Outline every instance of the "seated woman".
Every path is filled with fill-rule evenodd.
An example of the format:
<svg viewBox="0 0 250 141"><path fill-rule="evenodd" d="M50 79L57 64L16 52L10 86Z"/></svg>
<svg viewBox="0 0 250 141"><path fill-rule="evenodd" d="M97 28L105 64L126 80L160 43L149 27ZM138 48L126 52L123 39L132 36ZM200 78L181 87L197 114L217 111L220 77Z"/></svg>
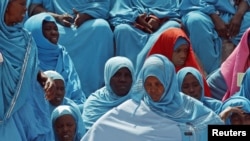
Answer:
<svg viewBox="0 0 250 141"><path fill-rule="evenodd" d="M50 70L54 70L61 74L63 77L65 81L65 86L66 94L65 96L72 100L76 103L78 104L82 112L83 103L85 102L86 98L81 87L81 83L78 74L75 69L75 66L65 47L58 43L59 34L55 19L49 14L47 13L41 13L31 17L25 22L24 27L29 31L30 31L35 40L38 47L38 58L40 62L39 67L44 71Z"/></svg>
<svg viewBox="0 0 250 141"><path fill-rule="evenodd" d="M181 91L185 94L186 94L200 101L206 106L216 112L217 110L218 112L220 105L221 107L222 102L216 99L210 97L206 97L204 94L204 85L202 75L198 70L192 67L184 67L177 72L177 76L179 89Z"/></svg>
<svg viewBox="0 0 250 141"><path fill-rule="evenodd" d="M155 53L147 58L140 72L132 95L132 99L128 100L117 107L111 110L101 117L84 136L81 141L113 140L125 141L130 140L143 141L147 140L168 141L187 140L191 138L195 140L204 141L208 140L207 133L208 133L206 124L223 124L223 122L217 114L197 100L180 92L179 93L175 69L172 63L164 56ZM111 136L115 134L118 136Z"/></svg>
<svg viewBox="0 0 250 141"><path fill-rule="evenodd" d="M132 62L126 57L118 56L116 56L111 58L106 62L104 70L104 74L105 86L102 88L91 94L86 101L84 105L84 109L82 114L86 128L86 129L90 129L91 126L104 114L109 110L117 106L126 100L130 98L130 91L134 81L135 81L134 70L134 68Z"/></svg>
<svg viewBox="0 0 250 141"><path fill-rule="evenodd" d="M205 95L210 97L211 96L209 88L205 79L206 75L203 70L201 64L200 64L198 59L192 49L192 47L188 38L186 34L182 29L178 28L169 28L163 32L152 47L151 49L146 52L141 52L137 60L136 72L137 76L141 68L143 63L145 60L145 58L153 54L161 54L165 56L174 64L176 72L177 72L182 68L188 66L193 67L200 71L203 76L204 82L205 88L204 86L205 91Z"/></svg>
<svg viewBox="0 0 250 141"><path fill-rule="evenodd" d="M236 93L241 88L237 85L238 73L245 73L245 72L250 65L250 49L249 51L250 43L250 35L249 37L250 32L250 28L248 28L244 33L239 43L232 53L228 57L217 70L207 77L207 81L211 91L212 97L213 97L220 100L225 100Z"/></svg>
<svg viewBox="0 0 250 141"><path fill-rule="evenodd" d="M250 103L249 99L248 99L243 96L235 95L231 96L231 97L224 101L219 111L220 116L225 123L225 124L230 125L250 125Z"/></svg>
<svg viewBox="0 0 250 141"><path fill-rule="evenodd" d="M54 130L54 136L55 136L54 140L57 141L79 141L81 138L85 133L85 128L82 120L81 115L78 110L71 106L65 105L61 105L57 107L56 107L52 113L51 116L52 125Z"/></svg>
<svg viewBox="0 0 250 141"><path fill-rule="evenodd" d="M52 113L52 112L57 106L62 105L69 105L73 107L75 107L75 109L78 109L81 114L81 107L80 107L72 100L66 97L65 96L65 91L66 93L65 89L66 89L65 85L65 81L62 75L61 76L58 72L51 70L49 70L44 72L47 76L54 80L55 84L56 90L54 94L54 97L52 99L48 100L50 104L49 104L50 109L50 113Z"/></svg>

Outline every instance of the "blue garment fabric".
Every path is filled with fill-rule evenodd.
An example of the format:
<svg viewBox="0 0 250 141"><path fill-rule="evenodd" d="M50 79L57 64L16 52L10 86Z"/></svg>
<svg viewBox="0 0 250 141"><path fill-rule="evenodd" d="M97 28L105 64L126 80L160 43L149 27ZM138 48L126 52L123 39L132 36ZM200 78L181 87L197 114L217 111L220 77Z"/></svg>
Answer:
<svg viewBox="0 0 250 141"><path fill-rule="evenodd" d="M214 111L209 108L205 106L199 101L191 97L186 95L179 91L177 77L176 79L176 74L174 66L165 56L157 54L153 54L147 58L138 76L136 83L135 90L140 94L133 95L133 99L139 102L142 100L149 106L152 111L164 117L174 121L178 122L182 125L188 124L195 128L199 129L196 133L198 140L207 140L207 126L203 125L214 124L223 124L220 118ZM145 81L148 76L154 76L158 78L164 87L164 92L159 101L154 102L145 90L143 85Z"/></svg>
<svg viewBox="0 0 250 141"><path fill-rule="evenodd" d="M57 107L53 110L53 111L51 115L51 121L53 128L55 125L55 121L60 117L64 115L71 115L75 120L76 125L76 129L75 134L74 141L80 141L80 140L85 133L85 127L82 119L81 116L79 109L75 109L74 107L67 105L61 105ZM59 141L59 140L56 134L55 130L54 128L55 141Z"/></svg>
<svg viewBox="0 0 250 141"><path fill-rule="evenodd" d="M208 74L207 79L208 85L211 91L212 98L219 99L217 100L222 100L223 97L227 91L227 89L228 89L225 81L224 78L221 73L220 68L217 69L209 75Z"/></svg>
<svg viewBox="0 0 250 141"><path fill-rule="evenodd" d="M185 67L183 68L177 72L177 76L179 91L182 91L182 86L185 76L190 73L191 74L197 79L199 83L202 88L201 94L201 98L199 100L206 106L216 112L217 110L218 112L220 105L221 107L222 102L221 101L210 97L206 97L204 94L204 85L202 76L200 72L196 69L192 67Z"/></svg>
<svg viewBox="0 0 250 141"><path fill-rule="evenodd" d="M156 0L158 1L150 0L121 0L115 2L112 8L109 13L110 17L109 20L110 24L114 27L114 33L116 52L115 54L118 56L125 56L129 58L133 62L134 66L137 66L137 57L140 52L146 48L144 52L148 52L148 51L159 36L163 31L170 27L180 27L180 24L177 22L180 17L177 11L177 2L174 0L170 0L166 2L165 0ZM154 15L159 18L168 18L168 20L163 23L158 30L151 34L145 32L141 30L134 26L136 19L139 15L145 13L148 15Z"/></svg>
<svg viewBox="0 0 250 141"><path fill-rule="evenodd" d="M68 52L72 59L81 82L81 86L87 98L92 92L104 86L103 74L105 61L106 62L110 57L114 56L114 51L113 34L108 22L104 19L108 19L108 12L110 8L110 1L108 0L88 1L90 0L63 0L65 1L57 0L32 0L31 4L42 4L48 11L53 12L59 14L69 14L75 16L73 13L72 8L74 8L80 12L85 13L90 15L95 18L85 22L79 27L77 28L73 26L69 28L63 26L58 23L59 33L60 33L59 44L65 46Z"/></svg>
<svg viewBox="0 0 250 141"><path fill-rule="evenodd" d="M104 74L105 86L102 88L91 94L86 101L84 105L84 110L82 116L84 120L85 125L87 129L90 129L95 122L103 115L108 111L113 108L130 98L131 90L124 96L118 96L112 89L110 85L110 81L114 74L120 69L125 67L128 68L131 73L133 82L135 81L135 73L134 68L132 63L128 58L121 56L116 56L111 58L106 62L105 67Z"/></svg>
<svg viewBox="0 0 250 141"><path fill-rule="evenodd" d="M223 39L219 37L217 33L214 28L214 25L209 15L212 14L217 13L225 23L229 23L231 19L236 12L237 9L232 0L223 0L225 1L217 0L181 0L179 7L182 18L182 21L187 32L190 38L193 48L194 52L196 53L198 57L201 61L206 72L209 74L218 68L219 68L221 61L222 41ZM244 16L241 25L239 33L234 37L230 39L234 45L238 44L243 34L248 27L250 27L250 23L248 22L250 19L250 13L248 10Z"/></svg>
<svg viewBox="0 0 250 141"><path fill-rule="evenodd" d="M65 88L66 92L65 96L71 99L77 103L78 104L82 106L86 99L86 97L81 87L81 84L79 76L75 68L75 66L72 60L65 47L59 44L60 43L56 44L51 43L48 39L44 37L42 29L43 23L43 21L48 21L56 23L55 19L49 14L47 13L41 13L31 17L25 21L24 27L31 33L33 37L36 42L38 49L38 57L40 62L39 64L40 68L44 71L51 70L53 70L57 72L63 76L65 84Z"/></svg>
<svg viewBox="0 0 250 141"><path fill-rule="evenodd" d="M240 106L243 111L247 113L250 113L250 103L249 99L246 98L246 97L238 95L239 94L236 94L232 96L231 97L224 101L219 110L219 112L221 112L225 110L226 108L231 107L235 107ZM230 119L231 116L230 116L226 119L225 123L226 125L230 125L231 124Z"/></svg>
<svg viewBox="0 0 250 141"><path fill-rule="evenodd" d="M250 87L249 89L250 83L250 68L248 68L245 73L241 83L240 90L235 94L248 98L246 99L250 100Z"/></svg>
<svg viewBox="0 0 250 141"><path fill-rule="evenodd" d="M37 48L35 43L31 35L27 31L23 29L23 22L15 24L17 25L10 26L6 25L3 18L5 14L6 8L10 0L5 0L0 2L0 13L1 17L0 22L0 59L0 79L0 102L1 106L0 113L0 132L1 140L16 141L29 141L33 140L40 141L51 141L53 136L52 137L51 130L52 130L49 120L49 110L44 97L45 93L41 86L37 80L37 76L39 69L38 64Z"/></svg>

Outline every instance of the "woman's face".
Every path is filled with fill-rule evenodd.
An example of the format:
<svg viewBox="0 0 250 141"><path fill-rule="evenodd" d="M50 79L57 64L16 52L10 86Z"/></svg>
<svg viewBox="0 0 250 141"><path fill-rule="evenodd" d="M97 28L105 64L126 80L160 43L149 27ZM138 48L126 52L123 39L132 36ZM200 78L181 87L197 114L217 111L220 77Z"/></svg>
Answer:
<svg viewBox="0 0 250 141"><path fill-rule="evenodd" d="M175 65L173 66L179 67L183 66L185 64L188 54L189 49L189 45L188 44L184 44L182 45L175 50L174 51L172 57L172 63Z"/></svg>
<svg viewBox="0 0 250 141"><path fill-rule="evenodd" d="M58 79L54 80L54 81L56 85L56 92L54 98L49 101L51 105L52 104L53 106L57 106L61 104L64 98L65 92L65 90L64 81L59 79Z"/></svg>
<svg viewBox="0 0 250 141"><path fill-rule="evenodd" d="M182 92L192 97L198 99L196 100L200 100L202 91L202 88L198 80L193 74L189 73L187 73L187 74L183 80L183 82L181 88Z"/></svg>
<svg viewBox="0 0 250 141"><path fill-rule="evenodd" d="M110 85L114 93L119 96L123 96L127 95L131 88L132 84L132 75L129 69L125 67L124 67L120 69L111 77L110 81Z"/></svg>
<svg viewBox="0 0 250 141"><path fill-rule="evenodd" d="M74 139L76 131L76 123L74 118L72 117L74 116L68 115L64 115L56 119L55 124L54 126L55 130L57 136L60 141L74 141Z"/></svg>
<svg viewBox="0 0 250 141"><path fill-rule="evenodd" d="M25 16L25 13L27 9L26 6L26 0L10 0L6 9L4 17L6 25L10 26L14 26L12 25L22 22Z"/></svg>
<svg viewBox="0 0 250 141"><path fill-rule="evenodd" d="M162 95L163 95L164 91L164 87L162 83L161 83L157 77L153 76L148 76L150 77L147 77L144 83L144 87L146 91L154 102L156 102L160 100Z"/></svg>
<svg viewBox="0 0 250 141"><path fill-rule="evenodd" d="M51 43L56 44L57 44L59 36L58 28L56 24L54 22L44 21L43 20L43 24L42 29L44 37L48 39Z"/></svg>

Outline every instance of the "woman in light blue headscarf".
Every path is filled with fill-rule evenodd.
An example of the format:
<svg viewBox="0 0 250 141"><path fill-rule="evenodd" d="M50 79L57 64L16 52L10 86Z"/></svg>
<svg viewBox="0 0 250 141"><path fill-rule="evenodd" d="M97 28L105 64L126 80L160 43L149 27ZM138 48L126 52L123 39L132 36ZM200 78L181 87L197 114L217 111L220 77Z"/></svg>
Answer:
<svg viewBox="0 0 250 141"><path fill-rule="evenodd" d="M224 101L219 110L220 115L222 119L223 121L224 119L225 124L230 125L250 125L250 103L249 99L248 99L243 96L235 95L231 96L231 97Z"/></svg>
<svg viewBox="0 0 250 141"><path fill-rule="evenodd" d="M183 68L177 72L177 76L178 82L179 91L181 91L186 94L200 101L206 106L216 112L219 108L221 106L222 102L218 100L213 98L207 97L204 94L204 85L202 76L200 72L196 69L192 67L185 67ZM186 77L188 76L192 77L192 80L189 80L189 81L184 84L185 81L188 81L188 80L185 80ZM196 80L193 80L194 79Z"/></svg>
<svg viewBox="0 0 250 141"><path fill-rule="evenodd" d="M121 56L116 56L111 58L107 61L105 65L104 74L105 86L102 88L91 94L84 104L83 118L87 129L91 129L89 128L104 114L111 109L117 106L123 102L130 98L130 94L132 85L135 80L134 72L134 68L132 63L128 58Z"/></svg>
<svg viewBox="0 0 250 141"><path fill-rule="evenodd" d="M38 47L38 57L40 62L39 67L44 71L50 70L54 70L61 74L63 77L65 82L65 86L66 94L65 96L72 100L79 105L80 109L82 109L84 101L86 100L86 98L81 87L81 83L78 74L75 69L75 66L68 53L64 47L58 43L56 39L58 39L60 35L58 34L58 30L56 26L52 28L51 26L47 27L45 27L45 23L48 22L56 24L55 20L50 14L46 13L41 13L31 17L25 22L24 27L29 31L30 31L35 40ZM45 32L49 29L49 33L51 37L51 38L45 36ZM48 40L51 39L52 41Z"/></svg>
<svg viewBox="0 0 250 141"><path fill-rule="evenodd" d="M50 99L53 94L51 91L53 87L53 83L45 74L41 72L38 66L38 61L37 48L35 42L32 37L27 31L23 29L23 20L26 10L26 0L0 0L0 16L1 14L0 23L0 69L0 134L1 140L16 141L51 141L53 136L51 135L52 127L47 123L50 123L48 106L44 97Z"/></svg>
<svg viewBox="0 0 250 141"><path fill-rule="evenodd" d="M81 114L82 110L83 109L79 109L83 107L80 107L72 100L66 97L65 96L65 81L62 75L55 71L51 70L48 70L44 72L47 76L54 80L56 87L56 91L54 96L55 97L50 100L48 100L50 104L49 104L50 109L50 113L52 113L52 112L57 106L62 105L67 105L75 107L75 109L78 109Z"/></svg>
<svg viewBox="0 0 250 141"><path fill-rule="evenodd" d="M29 10L30 16L42 12L46 12L52 15L56 19L59 32L60 33L59 44L65 46L74 63L76 70L78 73L81 83L81 87L87 98L92 92L104 86L103 73L105 63L110 57L114 56L113 33L108 22L104 19L108 19L108 12L110 8L110 0L62 0L31 0L31 4Z"/></svg>
<svg viewBox="0 0 250 141"><path fill-rule="evenodd" d="M182 22L190 38L194 51L200 59L207 74L211 73L220 67L222 56L221 58L222 46L223 40L227 40L231 42L235 46L237 46L243 34L250 25L249 21L250 19L249 3L245 0L181 0L179 6L180 13L182 17Z"/></svg>
<svg viewBox="0 0 250 141"><path fill-rule="evenodd" d="M133 63L135 67L136 65L137 56L141 51L143 56L146 56L148 52L161 33L170 27L177 27L177 28L181 27L177 6L177 1L175 0L141 0L115 0L114 4L109 13L110 17L109 20L110 24L114 27L114 34L116 50L116 55L128 57Z"/></svg>
<svg viewBox="0 0 250 141"><path fill-rule="evenodd" d="M207 126L203 125L214 124L222 124L220 117L214 112L210 109L205 106L199 101L191 97L186 95L179 91L178 84L177 80L174 66L165 56L157 54L153 54L147 58L139 74L137 82L137 88L144 88L138 91L142 93L134 97L135 100L140 102L141 98L151 110L156 113L164 117L174 121L178 122L182 131L182 135L183 139L188 137L183 131L189 131L193 137L199 140L207 140ZM150 77L156 78L153 84L147 81ZM156 92L160 90L153 86L154 83L156 87L157 86L163 86L163 90L160 92Z"/></svg>
<svg viewBox="0 0 250 141"><path fill-rule="evenodd" d="M75 109L74 107L66 105L61 105L56 108L53 111L51 115L51 120L54 131L55 141L61 141L65 140L70 141L80 141L80 140L85 133L85 127L81 117L81 115L78 109ZM63 119L64 116L68 116L67 120Z"/></svg>

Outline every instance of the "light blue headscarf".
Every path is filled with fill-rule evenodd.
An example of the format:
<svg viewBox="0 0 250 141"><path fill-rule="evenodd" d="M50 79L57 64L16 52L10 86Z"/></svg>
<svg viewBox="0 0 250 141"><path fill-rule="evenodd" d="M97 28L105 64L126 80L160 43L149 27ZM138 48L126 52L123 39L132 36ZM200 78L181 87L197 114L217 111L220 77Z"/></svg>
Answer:
<svg viewBox="0 0 250 141"><path fill-rule="evenodd" d="M149 56L145 62L139 74L136 86L137 85L141 85L136 87L138 92L139 87L144 89L139 90L141 91L141 95L139 94L133 98L135 101L140 102L137 100L143 99L148 106L155 112L160 115L175 121L185 123L189 122L194 122L199 119L200 123L205 122L198 118L202 117L207 117L206 122L215 119L219 120L219 117L210 109L205 106L197 100L191 97L186 95L179 91L178 84L176 76L175 69L173 65L165 56L157 54ZM148 76L154 76L158 78L163 85L165 89L163 94L158 102L154 102L143 87L145 80ZM207 115L213 115L211 118Z"/></svg>
<svg viewBox="0 0 250 141"><path fill-rule="evenodd" d="M74 107L66 105L61 105L54 109L54 110L51 115L51 117L52 125L54 129L55 141L59 141L55 131L54 125L55 127L55 121L60 117L64 115L69 115L73 116L74 120L75 118L76 129L75 134L74 141L80 141L80 140L85 133L85 127L83 122L83 118L82 120L81 115L78 109L75 109Z"/></svg>
<svg viewBox="0 0 250 141"><path fill-rule="evenodd" d="M31 140L43 138L44 141L47 135L49 140L51 130L51 126L43 123L49 123L49 119L48 108L45 101L44 96L44 92L40 84L37 82L38 66L37 49L35 43L32 39L31 35L29 35L27 31L22 28L23 24L22 22L12 26L8 26L5 24L4 17L6 8L10 0L1 0L0 3L0 52L2 56L2 60L0 63L0 135L2 140L13 140L17 141L22 140Z"/></svg>
<svg viewBox="0 0 250 141"><path fill-rule="evenodd" d="M187 40L185 38L181 37L179 37L176 41L174 46L174 50L178 49L180 46L181 45L185 44L189 44Z"/></svg>
<svg viewBox="0 0 250 141"><path fill-rule="evenodd" d="M192 67L185 67L183 68L177 72L177 76L179 88L179 91L182 91L182 84L185 77L188 73L190 73L197 79L199 83L202 88L201 94L201 98L199 100L206 106L210 108L214 111L217 111L221 105L222 103L222 102L213 98L207 97L204 95L204 87L203 78L200 72L196 69Z"/></svg>
<svg viewBox="0 0 250 141"><path fill-rule="evenodd" d="M126 100L130 98L130 91L126 96L120 97L122 96L117 96L113 91L110 85L110 80L113 75L120 69L124 67L128 68L131 73L133 82L132 81L132 86L135 80L134 72L134 68L132 63L128 58L120 56L116 56L111 58L107 61L105 65L104 74L105 86L102 88L91 94L86 101L84 105L83 118L87 129L89 129L97 119L98 119L105 113L112 108L117 106Z"/></svg>
<svg viewBox="0 0 250 141"><path fill-rule="evenodd" d="M249 99L248 99L243 96L234 95L232 96L226 100L224 101L219 110L219 113L226 109L227 108L231 106L231 107L240 106L242 110L246 112L246 113L250 113L250 103ZM226 124L229 125L231 124L230 120L231 116L229 116L226 120Z"/></svg>
<svg viewBox="0 0 250 141"><path fill-rule="evenodd" d="M82 90L81 87L81 83L78 74L75 69L74 65L71 58L66 50L63 46L59 44L55 44L51 43L48 39L44 37L42 29L43 23L43 21L47 21L56 23L55 19L49 14L47 13L41 13L31 17L25 22L24 27L29 31L30 31L35 40L38 47L38 55L40 62L39 67L40 65L41 69L45 71L50 70L54 70L61 74L63 77L65 82L66 92L65 96L71 99L77 103L78 104L83 104L86 99L85 95Z"/></svg>

